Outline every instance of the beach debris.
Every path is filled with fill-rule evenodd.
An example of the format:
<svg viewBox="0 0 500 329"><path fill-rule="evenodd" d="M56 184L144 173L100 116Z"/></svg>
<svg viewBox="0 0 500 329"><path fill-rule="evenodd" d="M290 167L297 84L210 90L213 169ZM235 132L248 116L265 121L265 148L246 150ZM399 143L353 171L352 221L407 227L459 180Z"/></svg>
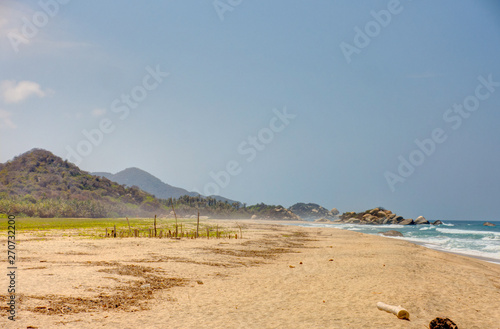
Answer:
<svg viewBox="0 0 500 329"><path fill-rule="evenodd" d="M329 261L334 261L334 259L329 259Z"/></svg>
<svg viewBox="0 0 500 329"><path fill-rule="evenodd" d="M400 305L398 306L389 305L382 302L378 302L376 307L380 310L386 311L387 312L392 313L398 317L400 319L408 319L409 321L409 312Z"/></svg>
<svg viewBox="0 0 500 329"><path fill-rule="evenodd" d="M143 284L145 285L142 285L139 287L143 289L147 289L151 288L151 284Z"/></svg>
<svg viewBox="0 0 500 329"><path fill-rule="evenodd" d="M483 226L488 226L492 227L496 226L496 225L490 222L487 222L483 223Z"/></svg>
<svg viewBox="0 0 500 329"><path fill-rule="evenodd" d="M438 317L436 318L430 322L429 327L431 329L458 329L458 327L451 319L447 318L440 318Z"/></svg>
<svg viewBox="0 0 500 329"><path fill-rule="evenodd" d="M291 265L288 266L291 268L295 268L295 266Z"/></svg>
<svg viewBox="0 0 500 329"><path fill-rule="evenodd" d="M390 231L380 232L378 233L381 234L385 236L399 237L403 237L404 236L401 232L394 230L388 230Z"/></svg>

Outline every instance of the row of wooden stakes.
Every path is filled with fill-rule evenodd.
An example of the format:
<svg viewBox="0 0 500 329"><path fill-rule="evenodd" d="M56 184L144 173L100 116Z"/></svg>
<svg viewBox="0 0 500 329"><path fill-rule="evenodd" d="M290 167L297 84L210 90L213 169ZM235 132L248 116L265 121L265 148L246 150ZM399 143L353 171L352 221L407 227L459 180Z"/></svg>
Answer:
<svg viewBox="0 0 500 329"><path fill-rule="evenodd" d="M163 238L175 238L179 239L184 237L194 239L200 238L202 237L199 232L199 226L200 216L198 211L196 231L183 231L183 227L180 223L180 233L176 214L174 209L175 221L175 231L168 230L158 230L156 223L157 215L154 216L153 228L149 228L146 232L143 232L138 229L134 229L132 235L132 231L128 217L126 219L129 227L128 234L123 230L118 232L115 224L113 228L108 231L108 228L106 228L105 237L137 237L141 237L141 236L150 238L154 237ZM219 232L219 228L217 224L215 232L215 238L220 239L223 234ZM209 240L212 229L206 226L206 238ZM240 232L240 240L242 237L242 229L238 224ZM230 239L233 237L230 233L224 236ZM238 235L239 234L235 233L233 238L238 239Z"/></svg>

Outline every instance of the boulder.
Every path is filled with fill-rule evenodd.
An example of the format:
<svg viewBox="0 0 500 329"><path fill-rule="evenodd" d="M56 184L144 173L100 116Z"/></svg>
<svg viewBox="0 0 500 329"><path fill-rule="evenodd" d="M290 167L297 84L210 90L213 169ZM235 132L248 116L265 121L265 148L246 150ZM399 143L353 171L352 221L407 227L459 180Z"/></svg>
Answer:
<svg viewBox="0 0 500 329"><path fill-rule="evenodd" d="M348 222L349 223L355 224L359 224L360 222L360 220L356 218L353 217L349 219Z"/></svg>
<svg viewBox="0 0 500 329"><path fill-rule="evenodd" d="M430 222L429 221L424 218L426 217L420 216L415 219L415 224L419 225L426 224L430 224Z"/></svg>
<svg viewBox="0 0 500 329"><path fill-rule="evenodd" d="M399 223L405 219L401 216L397 216L397 215L393 218L392 219L397 223Z"/></svg>
<svg viewBox="0 0 500 329"><path fill-rule="evenodd" d="M415 225L415 223L413 219L405 219L400 222L397 224L404 225Z"/></svg>
<svg viewBox="0 0 500 329"><path fill-rule="evenodd" d="M395 230L388 230L390 231L380 232L378 233L381 234L385 236L401 237L405 236L400 232Z"/></svg>
<svg viewBox="0 0 500 329"><path fill-rule="evenodd" d="M483 225L484 226L488 226L493 227L497 226L494 224L489 222L485 222Z"/></svg>
<svg viewBox="0 0 500 329"><path fill-rule="evenodd" d="M429 327L431 329L458 329L458 327L453 321L448 318L436 318L430 322Z"/></svg>
<svg viewBox="0 0 500 329"><path fill-rule="evenodd" d="M438 220L435 221L431 224L434 225L441 225L444 223L442 221Z"/></svg>
<svg viewBox="0 0 500 329"><path fill-rule="evenodd" d="M334 208L330 211L333 216L335 216L339 215L340 212L339 211L337 208Z"/></svg>
<svg viewBox="0 0 500 329"><path fill-rule="evenodd" d="M386 217L386 213L383 211L378 211L376 215L377 217L381 218Z"/></svg>
<svg viewBox="0 0 500 329"><path fill-rule="evenodd" d="M316 220L314 221L320 223L330 222L331 221L325 218L321 218Z"/></svg>

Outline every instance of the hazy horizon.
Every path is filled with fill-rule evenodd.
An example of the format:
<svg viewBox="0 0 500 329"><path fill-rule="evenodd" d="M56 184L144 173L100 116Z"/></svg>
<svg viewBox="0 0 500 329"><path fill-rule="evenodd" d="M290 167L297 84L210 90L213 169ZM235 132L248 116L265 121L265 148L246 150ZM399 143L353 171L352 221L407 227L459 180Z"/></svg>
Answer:
<svg viewBox="0 0 500 329"><path fill-rule="evenodd" d="M0 3L0 158L1 164L33 148L43 148L76 164L84 171L116 173L130 167L140 168L170 185L205 194L215 194L250 204L263 203L290 206L298 202L313 203L343 211L361 211L381 205L409 219L422 215L429 220L497 220L496 205L500 197L500 129L500 4L492 0L429 1L394 0L325 2L279 1L149 1L120 1L7 0Z"/></svg>

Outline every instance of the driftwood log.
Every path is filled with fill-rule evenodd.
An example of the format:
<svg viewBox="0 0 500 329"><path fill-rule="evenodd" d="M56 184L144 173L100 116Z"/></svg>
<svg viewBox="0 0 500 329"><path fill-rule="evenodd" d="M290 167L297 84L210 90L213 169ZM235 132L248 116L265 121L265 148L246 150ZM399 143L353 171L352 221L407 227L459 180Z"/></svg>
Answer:
<svg viewBox="0 0 500 329"><path fill-rule="evenodd" d="M409 321L409 313L407 310L400 306L395 306L386 304L382 302L378 302L376 307L380 310L386 311L387 312L392 313L398 317L400 319L408 319Z"/></svg>

